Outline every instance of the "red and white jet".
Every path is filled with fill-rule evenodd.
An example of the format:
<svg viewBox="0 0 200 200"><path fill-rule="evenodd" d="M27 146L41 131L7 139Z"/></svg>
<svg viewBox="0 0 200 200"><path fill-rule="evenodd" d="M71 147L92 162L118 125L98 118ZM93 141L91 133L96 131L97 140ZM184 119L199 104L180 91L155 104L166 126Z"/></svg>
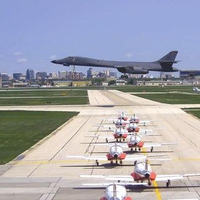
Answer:
<svg viewBox="0 0 200 200"><path fill-rule="evenodd" d="M128 119L128 118L124 112L122 112L118 118L119 119L123 119L121 120L127 121Z"/></svg>
<svg viewBox="0 0 200 200"><path fill-rule="evenodd" d="M128 127L128 129L127 127L128 132L139 132L140 131L140 127L136 124L138 123L133 123L131 122Z"/></svg>
<svg viewBox="0 0 200 200"><path fill-rule="evenodd" d="M97 188L98 187L102 188L106 187L105 195L104 196L99 199L101 200L132 200L132 198L128 196L127 195L126 188L124 187L128 185L139 186L144 186L148 184L144 183L83 183L85 184L81 184L85 187L93 187ZM81 174L80 176L82 176Z"/></svg>
<svg viewBox="0 0 200 200"><path fill-rule="evenodd" d="M127 197L126 188L124 186L120 185L113 184L106 187L106 189L105 196L101 197L100 200L132 200L132 198L128 196Z"/></svg>
<svg viewBox="0 0 200 200"><path fill-rule="evenodd" d="M115 127L118 128L125 128L127 124L127 122L125 120L121 119L116 119L118 120L114 120L113 123L114 125L115 123ZM108 128L111 129L111 127Z"/></svg>
<svg viewBox="0 0 200 200"><path fill-rule="evenodd" d="M121 143L122 140L125 141L126 137L127 139L128 133L127 129L121 128L117 128L114 133L113 135L116 140L116 142L120 141Z"/></svg>
<svg viewBox="0 0 200 200"><path fill-rule="evenodd" d="M162 175L158 175L153 171L152 170L150 165L147 160L142 160L144 161L136 161L134 171L129 175L109 175L105 176L101 175L81 175L81 177L99 178L103 178L107 180L117 181L118 183L125 182L128 184L128 183L132 183L134 181L143 183L146 179L147 181L149 186L151 186L153 181L158 181L156 182L162 181L166 181L166 187L169 187L172 180L178 180L189 177L194 176L200 176L200 173L188 174L180 174Z"/></svg>
<svg viewBox="0 0 200 200"><path fill-rule="evenodd" d="M148 143L144 142L140 136L135 133L136 134L134 134L130 137L130 141L127 144L128 146L131 150L132 152L134 147L136 152L137 150L141 151L141 148L152 148L150 149L152 153L154 147L158 147L166 145L173 145L177 144L177 142L163 143ZM156 134L148 134L149 136L152 135L152 136L155 135L156 137ZM125 144L120 145L123 147L125 147Z"/></svg>
<svg viewBox="0 0 200 200"><path fill-rule="evenodd" d="M99 160L108 160L112 165L115 161L116 165L119 161L120 164L122 164L124 159L124 161L130 161L134 162L139 159L143 159L147 157L143 155L133 155L127 156L127 154L123 152L123 150L121 146L115 143L116 144L110 144L110 149L106 156L65 156L68 158L74 158L90 160L95 160L98 167L99 163ZM106 144L98 144L98 146L102 146Z"/></svg>

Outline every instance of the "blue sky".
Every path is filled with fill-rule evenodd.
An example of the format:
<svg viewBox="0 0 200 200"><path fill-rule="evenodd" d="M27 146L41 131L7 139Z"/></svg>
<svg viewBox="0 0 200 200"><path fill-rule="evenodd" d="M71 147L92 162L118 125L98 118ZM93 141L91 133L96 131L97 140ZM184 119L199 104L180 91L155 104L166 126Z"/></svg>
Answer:
<svg viewBox="0 0 200 200"><path fill-rule="evenodd" d="M21 72L25 74L26 69L30 68L36 71L56 72L60 70L72 70L63 66L55 65L50 62L52 59L61 58L68 56L84 56L101 59L132 61L153 61L159 59L171 50L179 50L177 60L181 61L175 67L182 69L200 69L200 21L200 1L198 0L88 0L1 0L0 13L0 72L6 72L11 75L14 72ZM77 70L85 71L89 68L77 67Z"/></svg>

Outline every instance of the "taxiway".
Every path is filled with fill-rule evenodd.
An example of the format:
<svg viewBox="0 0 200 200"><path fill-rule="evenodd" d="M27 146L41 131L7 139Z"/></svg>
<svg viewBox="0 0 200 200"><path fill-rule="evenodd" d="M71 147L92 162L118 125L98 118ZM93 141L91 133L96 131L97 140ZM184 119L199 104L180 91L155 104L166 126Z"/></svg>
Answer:
<svg viewBox="0 0 200 200"><path fill-rule="evenodd" d="M155 132L162 135L158 137L148 137L148 139L158 142L164 142L177 141L178 145L155 148L154 155L158 152L173 151L167 155L172 160L166 161L151 161L152 167L157 174L171 174L200 173L200 120L184 112L180 107L185 106L163 104L148 100L126 93L121 92L114 90L89 90L88 93L90 105L78 106L22 106L18 107L8 106L0 107L0 110L34 110L57 111L76 111L80 112L78 116L74 117L27 151L20 155L14 160L0 168L0 199L9 200L17 199L24 200L57 200L72 199L76 200L85 199L89 200L98 199L104 194L104 189L84 189L80 188L82 183L95 182L104 182L104 180L84 179L79 177L80 174L99 174L106 175L118 174L129 175L133 170L133 166L123 163L128 166L111 166L105 162L100 162L101 166L96 166L94 161L67 159L65 155L96 155L107 151L108 147L97 146L91 145L96 142L105 142L102 140L84 136L98 133L101 129L96 126L96 124L104 124L106 119L116 117L122 111L129 115L136 113L139 117L152 121L149 126L153 129L157 127L162 129L155 129ZM135 199L200 199L200 177L194 177L189 179L183 179L180 181L171 181L171 188L165 188L165 183L156 183L157 189L153 187L149 188L144 187L128 189L128 195Z"/></svg>

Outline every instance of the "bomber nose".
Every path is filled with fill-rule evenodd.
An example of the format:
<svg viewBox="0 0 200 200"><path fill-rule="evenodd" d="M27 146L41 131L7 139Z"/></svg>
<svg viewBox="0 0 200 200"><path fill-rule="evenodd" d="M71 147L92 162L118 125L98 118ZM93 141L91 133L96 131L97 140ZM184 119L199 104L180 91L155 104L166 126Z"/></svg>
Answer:
<svg viewBox="0 0 200 200"><path fill-rule="evenodd" d="M58 62L55 60L50 61L55 64Z"/></svg>

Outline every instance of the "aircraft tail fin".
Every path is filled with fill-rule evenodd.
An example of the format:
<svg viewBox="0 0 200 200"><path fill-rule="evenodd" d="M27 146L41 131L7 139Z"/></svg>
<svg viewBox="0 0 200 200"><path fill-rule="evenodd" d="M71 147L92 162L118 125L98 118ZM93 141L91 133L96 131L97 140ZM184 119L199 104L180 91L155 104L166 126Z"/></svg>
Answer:
<svg viewBox="0 0 200 200"><path fill-rule="evenodd" d="M160 59L159 58L158 62L163 63L177 63L177 61L175 61L175 59L177 55L178 51L172 51L170 52Z"/></svg>
<svg viewBox="0 0 200 200"><path fill-rule="evenodd" d="M179 61L175 61L175 59L178 53L178 51L172 51L170 52L156 62L159 62L162 67L162 71L168 72L172 72L179 71L178 69L172 67L173 64L178 62Z"/></svg>

